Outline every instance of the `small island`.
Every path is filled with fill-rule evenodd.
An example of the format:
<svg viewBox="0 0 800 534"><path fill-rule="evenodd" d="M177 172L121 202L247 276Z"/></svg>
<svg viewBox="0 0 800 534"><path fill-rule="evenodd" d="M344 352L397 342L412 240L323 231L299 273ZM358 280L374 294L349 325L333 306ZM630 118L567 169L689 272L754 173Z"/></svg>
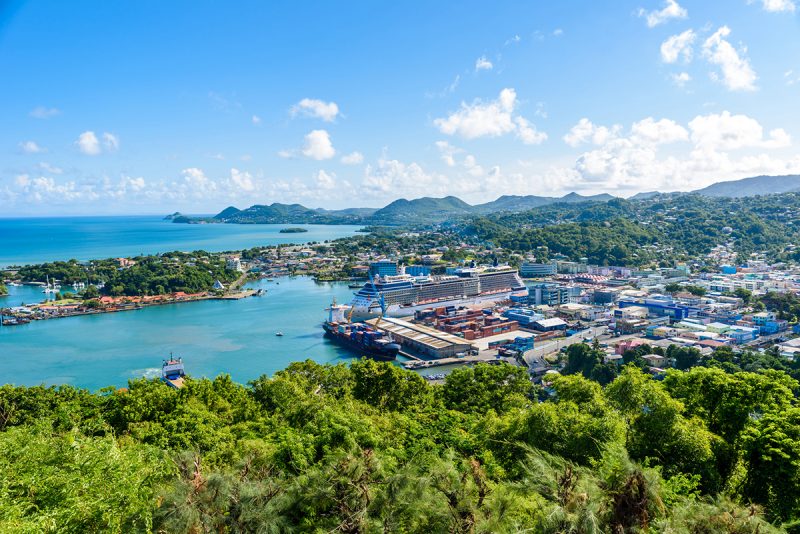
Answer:
<svg viewBox="0 0 800 534"><path fill-rule="evenodd" d="M304 233L309 231L305 228L299 227L290 227L286 228L279 229L279 233Z"/></svg>

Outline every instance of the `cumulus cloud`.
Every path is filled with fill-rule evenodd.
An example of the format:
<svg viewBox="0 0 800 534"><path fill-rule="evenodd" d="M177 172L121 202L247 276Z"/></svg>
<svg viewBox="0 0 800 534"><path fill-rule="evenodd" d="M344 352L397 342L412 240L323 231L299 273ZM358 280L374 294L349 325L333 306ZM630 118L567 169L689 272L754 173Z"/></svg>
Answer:
<svg viewBox="0 0 800 534"><path fill-rule="evenodd" d="M568 133L563 136L563 140L572 147L576 147L584 143L591 143L596 145L600 145L615 137L621 128L620 124L609 127L595 125L587 118L581 118L578 123L573 126Z"/></svg>
<svg viewBox="0 0 800 534"><path fill-rule="evenodd" d="M114 151L118 150L119 146L119 139L116 135L106 132L103 135L103 143L107 151Z"/></svg>
<svg viewBox="0 0 800 534"><path fill-rule="evenodd" d="M452 167L456 165L455 155L463 151L463 150L459 148L454 146L446 141L442 140L435 143L437 148L440 153L441 158L445 163L448 167Z"/></svg>
<svg viewBox="0 0 800 534"><path fill-rule="evenodd" d="M685 128L674 121L669 119L661 119L656 121L651 117L639 121L632 124L631 131L631 137L636 140L645 143L649 143L657 145L689 140L689 133Z"/></svg>
<svg viewBox="0 0 800 534"><path fill-rule="evenodd" d="M547 134L536 129L535 125L531 124L528 120L518 115L514 120L517 127L516 132L517 136L524 144L533 145L537 145L543 143L547 138Z"/></svg>
<svg viewBox="0 0 800 534"><path fill-rule="evenodd" d="M782 128L772 129L765 138L763 128L757 120L745 115L733 115L726 110L719 114L712 114L695 117L688 125L691 132L691 139L698 148L716 150L732 150L746 148L780 148L790 146L791 139L788 133Z"/></svg>
<svg viewBox="0 0 800 534"><path fill-rule="evenodd" d="M93 131L86 131L81 133L75 143L76 146L81 153L92 156L101 154L104 150L107 152L112 152L118 150L119 146L119 139L116 135L106 132L102 133L102 145L100 140Z"/></svg>
<svg viewBox="0 0 800 534"><path fill-rule="evenodd" d="M363 162L364 158L363 154L357 151L352 152L352 153L344 155L341 159L341 163L348 165L355 165L359 164Z"/></svg>
<svg viewBox="0 0 800 534"><path fill-rule="evenodd" d="M48 119L56 116L60 114L60 110L56 108L50 108L43 106L38 106L29 113L31 117L39 119Z"/></svg>
<svg viewBox="0 0 800 534"><path fill-rule="evenodd" d="M465 139L473 139L483 137L498 137L514 132L525 144L538 144L544 141L547 137L545 133L536 131L535 126L522 117L514 114L517 104L517 97L514 88L505 88L500 93L497 99L487 102L477 100L470 104L462 103L460 109L446 117L434 119L434 123L442 133L449 135L458 135Z"/></svg>
<svg viewBox="0 0 800 534"><path fill-rule="evenodd" d="M703 56L711 63L719 66L721 74L711 73L714 79L721 82L731 91L752 91L756 89L755 81L757 77L747 58L741 56L740 52L744 53L747 49L739 51L725 39L732 31L726 26L722 26L703 43Z"/></svg>
<svg viewBox="0 0 800 534"><path fill-rule="evenodd" d="M475 65L475 71L478 72L482 70L492 70L493 66L492 62L485 57L487 56L481 56L476 60Z"/></svg>
<svg viewBox="0 0 800 534"><path fill-rule="evenodd" d="M796 3L792 0L762 0L761 3L764 10L770 12L788 12L793 13L796 8Z"/></svg>
<svg viewBox="0 0 800 534"><path fill-rule="evenodd" d="M317 99L305 98L290 108L290 113L293 117L300 115L314 118L318 118L326 122L333 122L339 114L339 106L334 102L327 102Z"/></svg>
<svg viewBox="0 0 800 534"><path fill-rule="evenodd" d="M317 160L326 160L334 157L336 152L333 146L329 135L326 130L313 130L305 136L305 143L302 152L304 156Z"/></svg>
<svg viewBox="0 0 800 534"><path fill-rule="evenodd" d="M384 196L390 192L394 197L401 194L408 195L433 195L446 194L448 181L446 176L427 172L417 162L405 163L398 160L381 157L375 166L369 164L365 167L362 185L371 196Z"/></svg>
<svg viewBox="0 0 800 534"><path fill-rule="evenodd" d="M252 175L248 172L239 170L235 168L230 168L230 180L233 186L243 191L250 192L255 190L255 184Z"/></svg>
<svg viewBox="0 0 800 534"><path fill-rule="evenodd" d="M688 11L679 5L676 0L666 0L664 7L660 10L656 10L648 11L641 7L638 13L640 17L645 18L647 26L651 28L667 22L672 19L685 19L688 15Z"/></svg>
<svg viewBox="0 0 800 534"><path fill-rule="evenodd" d="M93 131L87 131L80 134L76 143L76 145L81 152L87 155L97 155L101 153L101 148L99 140Z"/></svg>
<svg viewBox="0 0 800 534"><path fill-rule="evenodd" d="M315 184L318 189L329 191L335 189L337 185L336 182L336 175L333 173L328 173L323 170L319 170L315 177Z"/></svg>
<svg viewBox="0 0 800 534"><path fill-rule="evenodd" d="M580 190L603 191L615 190L624 191L694 189L722 179L733 179L755 174L776 174L797 172L800 168L800 157L784 160L764 152L753 154L753 150L771 150L791 145L791 138L785 130L777 128L765 135L763 127L756 119L743 115L733 115L726 111L719 114L698 115L685 126L669 119L646 118L633 124L628 132L617 129L616 135L609 136L595 148L579 155L572 169L576 181L569 186ZM660 147L670 143L682 143L688 151L677 157L673 148L668 155L662 154ZM592 133L601 127L591 126L582 137L588 140ZM743 154L735 153L745 149Z"/></svg>
<svg viewBox="0 0 800 534"><path fill-rule="evenodd" d="M693 45L696 38L695 33L691 28L679 34L670 36L661 45L660 49L662 60L666 63L676 63L680 57L684 62L688 62L692 60Z"/></svg>
<svg viewBox="0 0 800 534"><path fill-rule="evenodd" d="M46 152L46 149L42 147L35 142L30 140L19 143L19 148L23 153L30 154L34 154Z"/></svg>
<svg viewBox="0 0 800 534"><path fill-rule="evenodd" d="M681 72L676 74L674 73L670 76L672 80L675 85L682 88L691 80L691 76L686 72Z"/></svg>

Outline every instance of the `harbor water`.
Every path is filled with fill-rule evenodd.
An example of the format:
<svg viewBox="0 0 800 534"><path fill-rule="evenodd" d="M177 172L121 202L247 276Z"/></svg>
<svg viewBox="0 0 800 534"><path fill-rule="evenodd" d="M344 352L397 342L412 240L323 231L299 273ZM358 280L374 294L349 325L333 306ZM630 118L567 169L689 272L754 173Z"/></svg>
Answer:
<svg viewBox="0 0 800 534"><path fill-rule="evenodd" d="M227 301L211 300L149 307L138 310L31 322L25 325L0 327L0 384L32 385L43 384L70 384L95 390L105 386L124 386L130 378L159 375L161 361L172 353L184 358L187 372L194 376L214 377L222 373L229 373L235 381L245 383L264 374L271 375L295 361L310 359L322 363L348 362L353 358L351 353L324 338L321 323L326 317L325 309L335 297L340 302L348 302L353 294L345 283L317 283L307 276L252 283L248 287L266 289L264 296ZM33 286L10 287L11 295L0 298L0 306L10 306L42 299L41 288Z"/></svg>

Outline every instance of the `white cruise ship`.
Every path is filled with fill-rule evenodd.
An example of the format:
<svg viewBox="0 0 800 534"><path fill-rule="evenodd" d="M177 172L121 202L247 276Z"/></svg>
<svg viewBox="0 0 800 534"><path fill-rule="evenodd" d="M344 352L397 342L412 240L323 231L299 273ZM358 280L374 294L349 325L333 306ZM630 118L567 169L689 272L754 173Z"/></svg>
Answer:
<svg viewBox="0 0 800 534"><path fill-rule="evenodd" d="M465 268L458 269L451 275L414 277L406 274L391 276L377 276L368 282L357 292L351 303L354 318L361 319L378 316L382 313L387 316L398 317L411 315L420 310L433 307L479 304L490 304L509 299L511 295L520 296L527 295L528 290L515 270L507 266L501 267Z"/></svg>

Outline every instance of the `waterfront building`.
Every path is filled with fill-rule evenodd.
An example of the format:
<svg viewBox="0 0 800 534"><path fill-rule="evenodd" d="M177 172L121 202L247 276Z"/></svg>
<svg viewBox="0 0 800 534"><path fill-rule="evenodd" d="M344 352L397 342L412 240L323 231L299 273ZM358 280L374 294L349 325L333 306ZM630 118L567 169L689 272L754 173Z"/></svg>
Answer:
<svg viewBox="0 0 800 534"><path fill-rule="evenodd" d="M429 276L431 273L431 267L424 265L409 265L404 268L405 274L416 277L425 276Z"/></svg>
<svg viewBox="0 0 800 534"><path fill-rule="evenodd" d="M394 276L398 275L398 266L396 261L390 260L379 260L370 263L369 268L369 274L370 278L374 278L376 276Z"/></svg>
<svg viewBox="0 0 800 534"><path fill-rule="evenodd" d="M543 277L555 275L557 272L557 262L543 263L523 262L520 268L520 276L527 278Z"/></svg>
<svg viewBox="0 0 800 534"><path fill-rule="evenodd" d="M394 341L398 343L406 350L418 355L434 358L454 357L459 354L471 352L476 348L468 341L460 337L431 328L392 317L384 317L368 320L367 323L374 328L389 334Z"/></svg>
<svg viewBox="0 0 800 534"><path fill-rule="evenodd" d="M570 289L555 283L539 283L528 287L529 291L528 304L536 306L542 305L557 306L570 302Z"/></svg>

